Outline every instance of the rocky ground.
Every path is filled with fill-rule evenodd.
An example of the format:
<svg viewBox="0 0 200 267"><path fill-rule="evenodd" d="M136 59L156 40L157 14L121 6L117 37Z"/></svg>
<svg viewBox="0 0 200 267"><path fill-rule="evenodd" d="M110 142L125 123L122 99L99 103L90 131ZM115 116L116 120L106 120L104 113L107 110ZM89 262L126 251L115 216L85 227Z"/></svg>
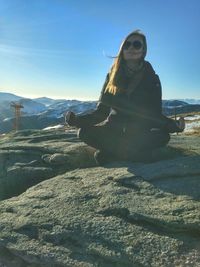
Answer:
<svg viewBox="0 0 200 267"><path fill-rule="evenodd" d="M66 132L57 130L45 131L38 131L30 130L13 133L0 137L0 267L106 267L193 266L200 267L200 141L198 133L173 135L168 146L154 152L152 163L114 162L103 167L96 166L92 155L93 149L80 142L76 137L76 131L71 129Z"/></svg>

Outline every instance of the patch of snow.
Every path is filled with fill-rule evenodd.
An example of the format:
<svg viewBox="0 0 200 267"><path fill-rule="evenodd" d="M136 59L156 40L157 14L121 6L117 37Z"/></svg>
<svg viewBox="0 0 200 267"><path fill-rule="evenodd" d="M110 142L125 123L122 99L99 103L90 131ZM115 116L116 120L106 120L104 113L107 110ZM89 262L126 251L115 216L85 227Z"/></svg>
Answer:
<svg viewBox="0 0 200 267"><path fill-rule="evenodd" d="M4 122L7 121L11 120L13 118L6 117L8 118L3 119Z"/></svg>
<svg viewBox="0 0 200 267"><path fill-rule="evenodd" d="M186 116L185 119L186 120L192 120L190 121L195 120L196 120L200 119L200 115L194 115L190 116Z"/></svg>
<svg viewBox="0 0 200 267"><path fill-rule="evenodd" d="M195 122L187 123L186 122L186 126L184 132L191 132L195 129L194 128L200 127L200 121L193 121Z"/></svg>
<svg viewBox="0 0 200 267"><path fill-rule="evenodd" d="M51 126L44 128L42 129L45 130L53 130L60 129L64 127L64 125L60 124L59 125Z"/></svg>

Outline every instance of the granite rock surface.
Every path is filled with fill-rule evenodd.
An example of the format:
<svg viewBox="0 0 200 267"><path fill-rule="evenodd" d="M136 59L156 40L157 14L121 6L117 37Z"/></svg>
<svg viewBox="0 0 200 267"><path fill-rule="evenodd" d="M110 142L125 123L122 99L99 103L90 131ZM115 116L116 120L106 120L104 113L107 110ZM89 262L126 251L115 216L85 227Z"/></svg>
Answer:
<svg viewBox="0 0 200 267"><path fill-rule="evenodd" d="M92 155L94 150L79 141L74 130L66 132L23 131L5 137L0 140L0 192L1 196L0 207L0 267L7 267L83 267L111 267L188 266L200 266L200 149L198 136L173 135L168 147L155 151L152 163L115 162L108 164L103 167L96 166Z"/></svg>

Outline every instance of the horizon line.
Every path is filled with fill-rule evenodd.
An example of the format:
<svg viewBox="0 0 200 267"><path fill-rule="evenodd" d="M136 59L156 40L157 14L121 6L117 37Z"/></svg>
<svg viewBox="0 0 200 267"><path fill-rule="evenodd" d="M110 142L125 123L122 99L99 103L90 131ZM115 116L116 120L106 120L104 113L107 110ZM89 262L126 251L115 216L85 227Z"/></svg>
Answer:
<svg viewBox="0 0 200 267"><path fill-rule="evenodd" d="M1 91L1 90L0 88L0 93L5 93L14 95L18 97L30 99L44 98L48 98L54 100L70 100L87 101L98 101L98 97L97 99L91 99L79 98L71 97L67 97L63 98L65 97L53 96L46 96L42 95L44 96L22 95L24 96L20 95L19 95L15 93L13 93L9 91ZM190 99L195 100L200 100L200 98L192 97L178 98L179 97L175 98L162 98L162 100L178 100L176 99L182 100L187 99L192 100Z"/></svg>

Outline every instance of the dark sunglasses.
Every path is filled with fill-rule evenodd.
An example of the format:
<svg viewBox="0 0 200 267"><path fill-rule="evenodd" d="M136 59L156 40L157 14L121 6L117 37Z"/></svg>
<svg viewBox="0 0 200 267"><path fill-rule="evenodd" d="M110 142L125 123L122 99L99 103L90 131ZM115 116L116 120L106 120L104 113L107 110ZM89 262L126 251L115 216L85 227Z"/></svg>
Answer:
<svg viewBox="0 0 200 267"><path fill-rule="evenodd" d="M143 43L141 41L137 40L136 40L132 42L128 41L126 41L123 46L123 50L124 48L126 50L130 48L130 46L132 46L137 50L141 49L143 47Z"/></svg>

